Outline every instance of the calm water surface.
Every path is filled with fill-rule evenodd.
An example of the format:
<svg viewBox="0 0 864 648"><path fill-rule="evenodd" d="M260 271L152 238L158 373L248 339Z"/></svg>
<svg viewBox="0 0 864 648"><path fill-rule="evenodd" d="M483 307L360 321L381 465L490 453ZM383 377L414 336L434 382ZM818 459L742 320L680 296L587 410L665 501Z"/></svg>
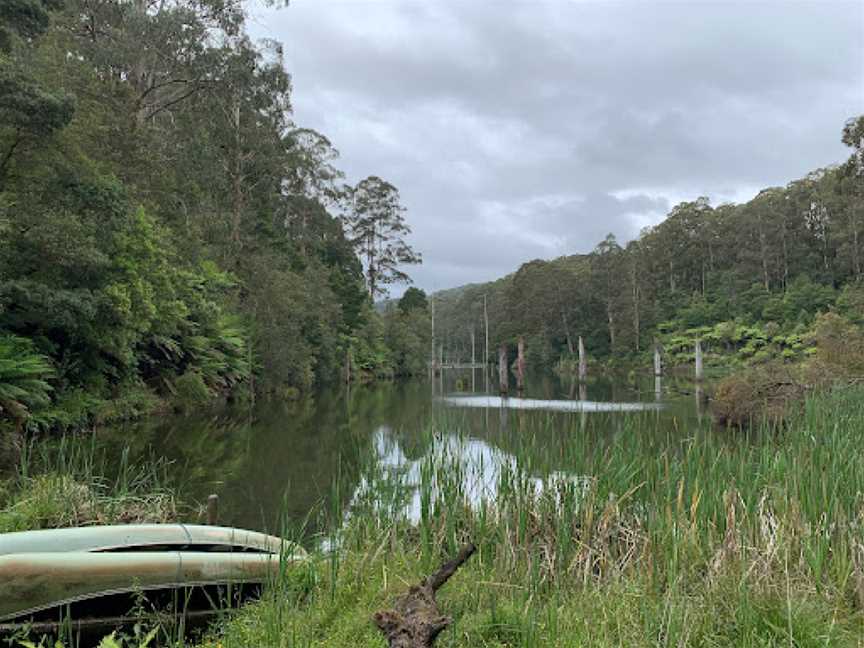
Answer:
<svg viewBox="0 0 864 648"><path fill-rule="evenodd" d="M539 488L546 479L581 478L557 459L572 436L590 428L592 434L613 436L622 432L622 417L638 414L649 419L648 425L682 434L706 416L697 388L688 380L665 378L659 387L653 378L595 379L583 387L552 375L534 376L528 381L524 398L501 399L480 370L448 373L442 379L378 384L325 391L299 401L266 401L247 406L181 416L159 417L102 431L97 438L102 450L111 455L127 451L132 459L166 458L169 475L187 500L203 501L209 493L219 493L221 523L274 532L303 528L310 539L335 515L346 515L351 501L377 487L381 472L398 471L400 484L409 490L418 478L421 461L435 451L466 459L466 492L479 498L493 492L500 467L526 461ZM419 504L408 491L406 505L409 515L414 515ZM527 424L532 430L530 437L524 433Z"/></svg>

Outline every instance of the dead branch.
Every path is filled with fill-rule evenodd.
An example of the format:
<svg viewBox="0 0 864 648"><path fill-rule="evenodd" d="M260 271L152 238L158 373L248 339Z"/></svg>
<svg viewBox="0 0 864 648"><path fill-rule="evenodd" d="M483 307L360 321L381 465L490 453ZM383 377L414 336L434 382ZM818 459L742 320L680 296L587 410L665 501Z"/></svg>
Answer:
<svg viewBox="0 0 864 648"><path fill-rule="evenodd" d="M445 563L434 573L423 580L420 584L411 586L406 594L396 600L393 609L376 612L373 618L377 626L387 638L390 648L431 648L437 637L453 620L449 617L442 615L438 608L435 598L436 593L474 553L477 548L471 543L463 546L455 558Z"/></svg>

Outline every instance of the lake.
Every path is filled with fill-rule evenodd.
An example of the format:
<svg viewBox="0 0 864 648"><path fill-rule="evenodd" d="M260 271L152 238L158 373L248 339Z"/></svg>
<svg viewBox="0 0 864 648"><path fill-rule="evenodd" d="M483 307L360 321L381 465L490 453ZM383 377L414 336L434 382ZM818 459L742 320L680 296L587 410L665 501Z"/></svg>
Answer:
<svg viewBox="0 0 864 648"><path fill-rule="evenodd" d="M641 429L681 439L700 421L709 426L699 388L686 378L664 378L659 386L652 376L592 379L586 386L549 374L528 376L524 398L499 398L494 381L479 370L449 371L437 379L379 383L328 390L294 401L261 401L253 405L154 418L98 431L98 449L115 458L125 453L132 462L164 457L168 477L187 501L204 501L210 492L220 495L220 524L301 535L308 544L333 520L348 515L353 501L370 498L415 518L421 506L416 489L425 458L443 453L455 461L468 498L492 497L502 465L517 465L527 470L540 489L549 478L582 480L567 450L575 435L589 436L599 444L614 445L616 436L627 432L626 420L639 416Z"/></svg>

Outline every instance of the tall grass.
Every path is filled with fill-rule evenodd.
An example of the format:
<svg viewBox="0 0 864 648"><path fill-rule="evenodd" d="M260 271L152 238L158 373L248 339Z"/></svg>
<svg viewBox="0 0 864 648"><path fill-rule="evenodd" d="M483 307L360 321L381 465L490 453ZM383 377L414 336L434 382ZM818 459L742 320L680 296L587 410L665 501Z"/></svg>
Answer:
<svg viewBox="0 0 864 648"><path fill-rule="evenodd" d="M157 458L132 462L126 449L119 457L112 457L100 450L95 436L67 436L58 440L34 441L23 447L17 467L0 486L0 532L42 528L130 522L166 522L178 519L182 514L178 496L169 479L167 462Z"/></svg>
<svg viewBox="0 0 864 648"><path fill-rule="evenodd" d="M386 466L373 457L365 468L364 483L378 486L359 491L329 552L304 570L292 597L269 597L227 625L221 640L225 646L267 645L294 646L383 646L368 617L469 539L478 546L477 554L441 595L457 622L439 641L443 646L789 646L864 645L864 389L853 388L810 398L801 417L785 428L768 424L745 432L712 429L706 425L657 425L652 413L618 415L615 432L599 419L572 417L565 434L554 438L551 417L510 414L508 446L515 458L490 467L475 464L488 458L473 456L466 421L456 413L438 413L426 431L429 452L416 462Z"/></svg>

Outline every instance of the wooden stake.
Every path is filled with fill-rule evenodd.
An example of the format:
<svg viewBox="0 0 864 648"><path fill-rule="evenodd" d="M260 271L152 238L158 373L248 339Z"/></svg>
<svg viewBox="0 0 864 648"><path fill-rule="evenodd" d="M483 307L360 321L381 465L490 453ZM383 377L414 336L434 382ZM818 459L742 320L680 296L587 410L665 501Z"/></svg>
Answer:
<svg viewBox="0 0 864 648"><path fill-rule="evenodd" d="M218 520L219 496L216 494L212 494L208 496L207 503L207 525L218 525Z"/></svg>

